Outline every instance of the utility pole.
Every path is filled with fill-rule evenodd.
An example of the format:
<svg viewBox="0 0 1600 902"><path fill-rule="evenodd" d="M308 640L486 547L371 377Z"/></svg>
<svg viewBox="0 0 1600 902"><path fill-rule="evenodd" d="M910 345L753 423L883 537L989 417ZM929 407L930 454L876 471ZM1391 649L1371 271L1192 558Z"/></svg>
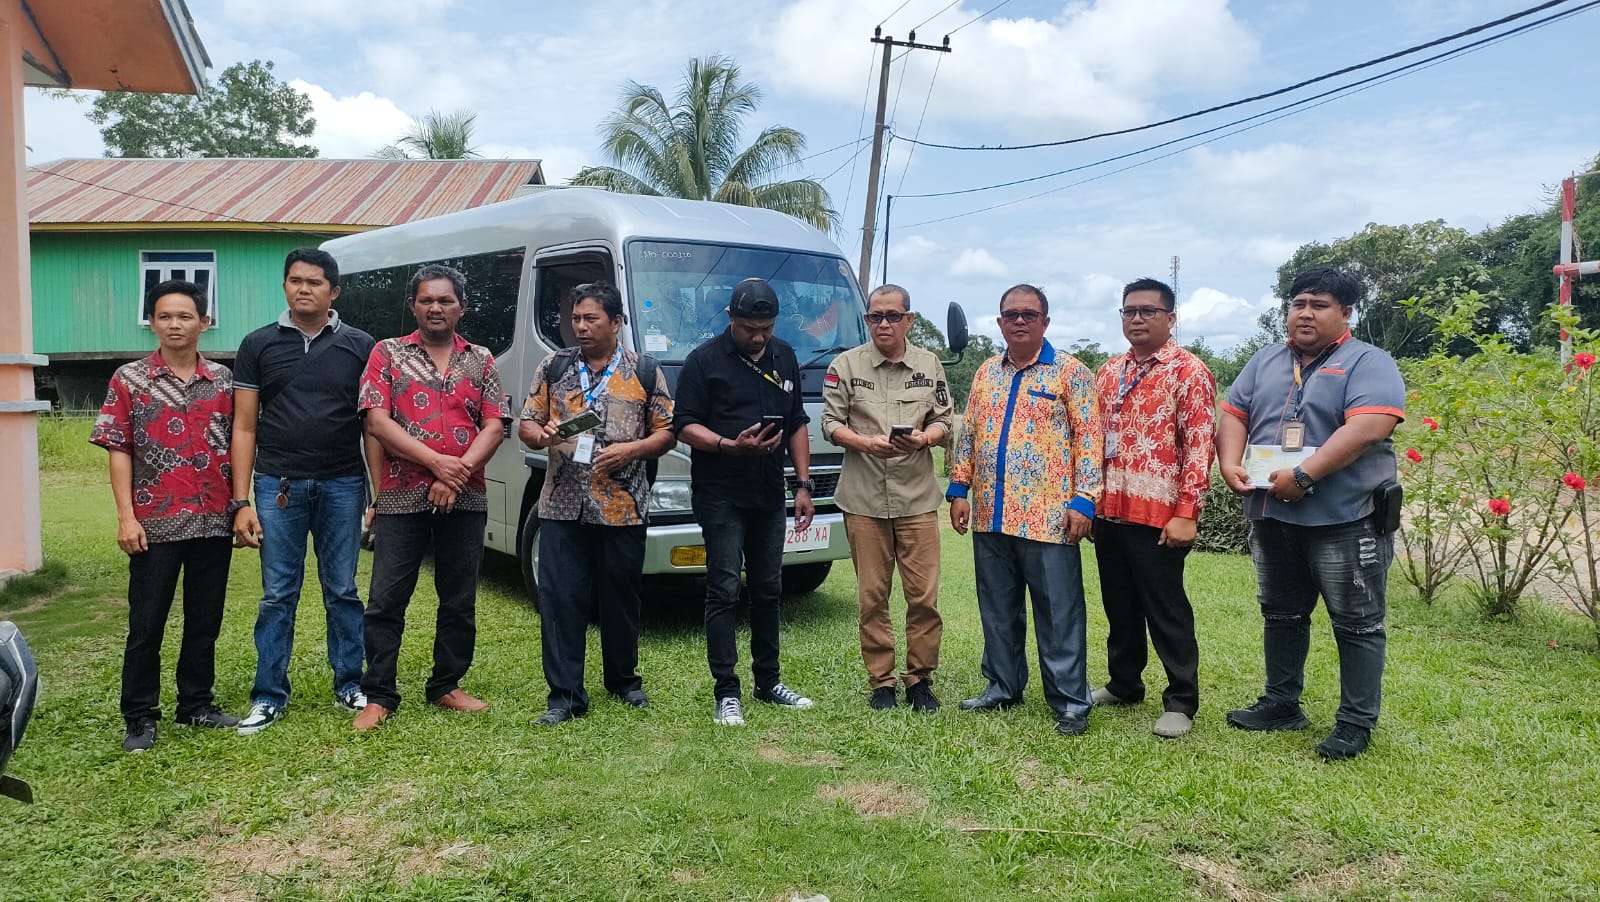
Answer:
<svg viewBox="0 0 1600 902"><path fill-rule="evenodd" d="M1175 296L1175 300L1179 293L1179 264L1180 262L1178 254L1171 257L1171 287Z"/></svg>
<svg viewBox="0 0 1600 902"><path fill-rule="evenodd" d="M891 36L882 36L881 26L875 29L871 42L883 46L870 168L869 173L858 278L863 293L870 291L870 271L876 224L876 210L883 151L887 97L892 51L897 47L950 53L949 36L945 36L942 46L915 43L915 31L910 32L907 41L897 41Z"/></svg>

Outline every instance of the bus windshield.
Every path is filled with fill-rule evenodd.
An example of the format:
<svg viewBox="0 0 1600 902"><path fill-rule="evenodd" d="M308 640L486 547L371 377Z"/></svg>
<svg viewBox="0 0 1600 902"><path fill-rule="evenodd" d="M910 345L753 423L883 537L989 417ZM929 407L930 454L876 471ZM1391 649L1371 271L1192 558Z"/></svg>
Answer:
<svg viewBox="0 0 1600 902"><path fill-rule="evenodd" d="M750 276L765 279L778 295L780 307L774 334L791 344L802 363L829 349L855 346L867 341L860 293L847 265L838 257L772 249L697 243L633 240L626 247L635 346L666 364L681 364L693 348L722 332L727 324L726 308L734 285ZM832 353L817 358L817 365L827 365Z"/></svg>

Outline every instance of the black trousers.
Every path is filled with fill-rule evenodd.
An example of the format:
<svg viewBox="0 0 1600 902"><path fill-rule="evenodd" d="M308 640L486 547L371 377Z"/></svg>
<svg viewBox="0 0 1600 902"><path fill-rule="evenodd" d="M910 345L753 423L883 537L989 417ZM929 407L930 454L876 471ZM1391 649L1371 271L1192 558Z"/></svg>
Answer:
<svg viewBox="0 0 1600 902"><path fill-rule="evenodd" d="M598 600L604 686L609 692L620 695L643 686L637 671L640 623L640 591L647 527L595 525L571 521L541 520L538 537L540 553L538 577L543 669L548 688L548 706L583 713L590 704L584 683L588 614L592 597Z"/></svg>
<svg viewBox="0 0 1600 902"><path fill-rule="evenodd" d="M767 689L780 681L779 654L779 612L783 551L787 526L784 507L746 508L718 496L696 492L692 499L693 510L700 526L707 553L705 615L708 665L714 679L714 698L741 697L740 681L737 674L736 611L740 593L740 574L743 570L749 595L752 671L757 689Z"/></svg>
<svg viewBox="0 0 1600 902"><path fill-rule="evenodd" d="M161 646L181 570L183 581L183 632L176 672L178 718L204 709L214 702L215 646L222 622L232 550L231 536L151 543L146 551L129 557L128 619L129 625L122 672L121 714L129 724L142 717L160 718Z"/></svg>
<svg viewBox="0 0 1600 902"><path fill-rule="evenodd" d="M472 663L476 637L475 614L476 589L482 559L486 512L458 511L376 516L373 530L375 538L373 567L363 625L367 667L361 686L369 701L394 711L401 701L397 686L397 664L407 609L415 589L422 562L431 548L434 556L434 583L439 600L433 654L433 670L424 690L430 702L455 690Z"/></svg>
<svg viewBox="0 0 1600 902"><path fill-rule="evenodd" d="M1168 685L1163 694L1164 710L1194 717L1198 709L1198 649L1193 611L1183 584L1184 566L1189 549L1158 545L1161 529L1143 525L1115 522L1099 518L1094 521L1095 553L1100 577L1102 598L1109 626L1107 649L1109 677L1107 687L1117 698L1140 702L1146 695L1142 674L1148 661L1147 636L1166 672Z"/></svg>

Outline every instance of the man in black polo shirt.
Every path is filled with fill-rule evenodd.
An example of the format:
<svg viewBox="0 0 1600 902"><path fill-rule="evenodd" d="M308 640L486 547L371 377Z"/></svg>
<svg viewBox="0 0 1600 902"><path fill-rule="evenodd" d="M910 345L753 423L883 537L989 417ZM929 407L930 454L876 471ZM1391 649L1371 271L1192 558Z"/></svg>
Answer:
<svg viewBox="0 0 1600 902"><path fill-rule="evenodd" d="M754 277L735 285L728 308L729 328L690 353L680 376L673 428L691 448L692 507L705 539L707 578L705 613L709 666L715 681L714 722L727 726L743 725L734 625L742 568L746 573L750 604L751 650L756 699L787 707L810 708L813 703L779 681L779 603L782 559L787 527L782 448L786 447L796 470L795 528L808 528L814 512L809 475L809 441L801 392L801 372L792 346L772 335L780 304L771 286Z"/></svg>
<svg viewBox="0 0 1600 902"><path fill-rule="evenodd" d="M369 334L342 322L331 306L339 294L337 262L326 251L301 248L288 254L283 284L288 308L276 321L245 336L235 360L235 416L232 431L234 532L236 545L260 548L263 589L255 631L258 662L249 715L238 725L240 734L256 733L282 718L291 693L288 672L297 607L302 589L308 532L314 543L327 625L327 646L335 705L353 711L362 710L363 608L355 584L362 520L369 496L363 464L363 432L356 405L361 376L375 342ZM251 507L252 473L257 506Z"/></svg>

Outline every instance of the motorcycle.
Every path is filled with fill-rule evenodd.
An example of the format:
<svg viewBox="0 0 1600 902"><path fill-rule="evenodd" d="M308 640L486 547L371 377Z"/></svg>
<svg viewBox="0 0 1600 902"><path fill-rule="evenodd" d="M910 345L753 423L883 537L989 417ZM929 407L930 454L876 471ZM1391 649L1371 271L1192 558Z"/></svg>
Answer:
<svg viewBox="0 0 1600 902"><path fill-rule="evenodd" d="M33 713L39 686L38 670L29 646L14 623L0 620L0 794L28 803L33 803L33 794L28 782L5 774L6 766L22 739L27 724Z"/></svg>

